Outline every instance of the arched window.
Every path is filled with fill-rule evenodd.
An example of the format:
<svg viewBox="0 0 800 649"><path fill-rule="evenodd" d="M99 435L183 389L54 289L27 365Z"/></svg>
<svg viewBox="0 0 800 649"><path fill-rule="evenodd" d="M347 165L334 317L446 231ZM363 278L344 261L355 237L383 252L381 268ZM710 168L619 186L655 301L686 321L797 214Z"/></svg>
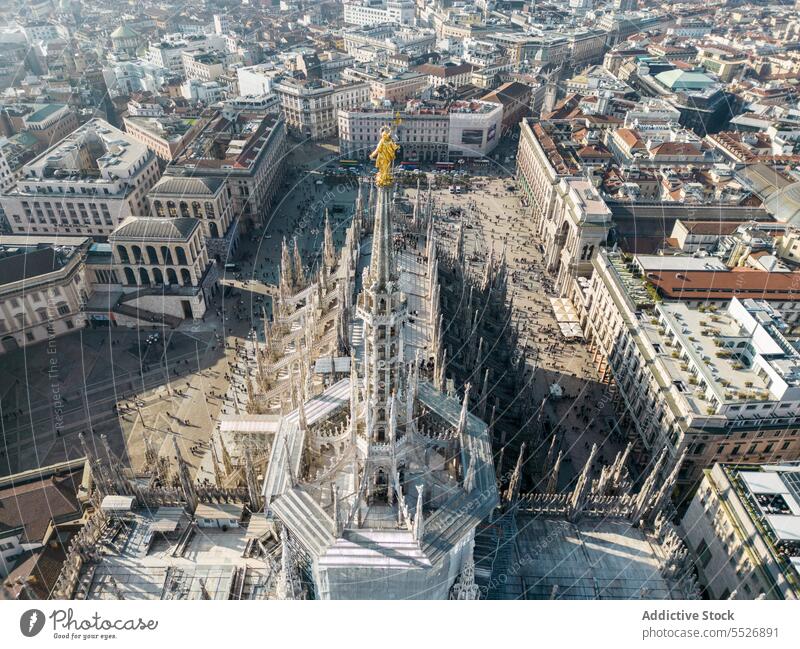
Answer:
<svg viewBox="0 0 800 649"><path fill-rule="evenodd" d="M150 278L148 273L146 269L144 268L140 268L139 271L140 277L140 281L142 285L150 285Z"/></svg>
<svg viewBox="0 0 800 649"><path fill-rule="evenodd" d="M125 281L126 285L136 285L137 283L135 275L133 271L130 267L124 267Z"/></svg>
<svg viewBox="0 0 800 649"><path fill-rule="evenodd" d="M142 263L143 259L141 249L138 245L132 246L133 260L134 263Z"/></svg>
<svg viewBox="0 0 800 649"><path fill-rule="evenodd" d="M162 271L158 268L154 268L152 271L153 275L153 280L154 284L159 285L164 284Z"/></svg>
<svg viewBox="0 0 800 649"><path fill-rule="evenodd" d="M181 200L180 205L180 212L182 217L190 217L189 207L187 203Z"/></svg>
<svg viewBox="0 0 800 649"><path fill-rule="evenodd" d="M177 217L177 213L176 204L172 201L168 201L167 204L167 208L169 217L173 218Z"/></svg>
<svg viewBox="0 0 800 649"><path fill-rule="evenodd" d="M212 238L219 238L219 234L218 229L216 223L212 221L209 225L210 225L210 233Z"/></svg>
<svg viewBox="0 0 800 649"><path fill-rule="evenodd" d="M167 274L167 282L170 284L178 285L178 281L177 276L175 269L171 268L167 268L166 272Z"/></svg>
<svg viewBox="0 0 800 649"><path fill-rule="evenodd" d="M206 218L211 219L215 219L215 213L214 204L209 201L205 202L205 206Z"/></svg>
<svg viewBox="0 0 800 649"><path fill-rule="evenodd" d="M165 264L170 264L174 263L172 258L171 249L167 246L161 246L161 254Z"/></svg>
<svg viewBox="0 0 800 649"><path fill-rule="evenodd" d="M176 249L177 261L179 265L188 265L188 264L184 248L182 247L177 247Z"/></svg>
<svg viewBox="0 0 800 649"><path fill-rule="evenodd" d="M192 204L192 208L193 216L196 218L202 218L201 207L200 203L197 201L193 201Z"/></svg>
<svg viewBox="0 0 800 649"><path fill-rule="evenodd" d="M183 268L180 272L181 272L182 285L186 286L192 284L191 274L187 269Z"/></svg>
<svg viewBox="0 0 800 649"><path fill-rule="evenodd" d="M126 247L122 245L117 245L117 251L121 262L126 263L130 263L128 252Z"/></svg>
<svg viewBox="0 0 800 649"><path fill-rule="evenodd" d="M160 263L157 256L156 251L154 247L149 244L146 249L150 265L159 265Z"/></svg>
<svg viewBox="0 0 800 649"><path fill-rule="evenodd" d="M156 216L161 217L165 217L164 207L162 202L160 200L156 200L153 204L154 204L154 208L155 210Z"/></svg>

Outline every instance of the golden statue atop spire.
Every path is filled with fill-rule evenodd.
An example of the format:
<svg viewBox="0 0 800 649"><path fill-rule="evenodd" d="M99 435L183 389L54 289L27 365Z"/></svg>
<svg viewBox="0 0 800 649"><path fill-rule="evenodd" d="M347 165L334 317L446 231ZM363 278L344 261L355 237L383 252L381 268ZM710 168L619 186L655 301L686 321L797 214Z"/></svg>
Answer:
<svg viewBox="0 0 800 649"><path fill-rule="evenodd" d="M375 159L375 165L378 170L376 177L376 185L380 187L386 187L391 186L393 179L391 172L396 153L400 146L391 138L391 131L389 127L384 127L381 131L381 137L374 151L370 155L370 159Z"/></svg>

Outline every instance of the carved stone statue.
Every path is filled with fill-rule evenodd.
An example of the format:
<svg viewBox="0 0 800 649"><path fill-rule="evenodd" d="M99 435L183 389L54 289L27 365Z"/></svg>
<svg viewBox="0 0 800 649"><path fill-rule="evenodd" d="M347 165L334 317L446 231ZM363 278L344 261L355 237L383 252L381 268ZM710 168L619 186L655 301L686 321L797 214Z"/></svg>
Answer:
<svg viewBox="0 0 800 649"><path fill-rule="evenodd" d="M399 145L392 140L390 128L386 127L381 130L381 137L379 142L375 149L370 155L370 159L375 160L375 165L378 170L376 178L376 185L380 187L387 187L391 185L393 181L391 171L393 164Z"/></svg>

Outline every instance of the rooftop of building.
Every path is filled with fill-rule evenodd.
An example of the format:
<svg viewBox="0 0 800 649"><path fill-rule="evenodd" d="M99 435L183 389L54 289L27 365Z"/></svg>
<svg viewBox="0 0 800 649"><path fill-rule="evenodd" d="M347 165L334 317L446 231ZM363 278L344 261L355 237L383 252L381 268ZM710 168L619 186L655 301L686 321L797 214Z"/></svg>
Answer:
<svg viewBox="0 0 800 649"><path fill-rule="evenodd" d="M132 216L127 218L110 234L110 240L114 241L123 240L163 241L168 240L187 241L199 226L200 220L189 217L177 217L173 218L155 217L140 217Z"/></svg>
<svg viewBox="0 0 800 649"><path fill-rule="evenodd" d="M727 272L728 268L724 262L718 257L708 256L660 255L639 254L634 257L634 262L642 271L645 275L650 272L679 271L712 271Z"/></svg>
<svg viewBox="0 0 800 649"><path fill-rule="evenodd" d="M130 123L154 136L171 143L179 142L196 123L198 119L192 118L185 118L174 116L160 116L156 117L136 116L126 116L125 121Z"/></svg>
<svg viewBox="0 0 800 649"><path fill-rule="evenodd" d="M95 179L113 180L115 176L126 175L132 167L151 155L146 146L126 133L112 126L103 120L95 118L81 126L26 165L26 180L33 180L32 176L46 180L56 179L61 182L80 181Z"/></svg>
<svg viewBox="0 0 800 649"><path fill-rule="evenodd" d="M480 99L483 101L500 103L505 106L511 105L529 96L533 89L527 84L515 81L510 81L503 84Z"/></svg>
<svg viewBox="0 0 800 649"><path fill-rule="evenodd" d="M67 266L75 257L86 242L85 238L70 238L66 241L49 241L35 242L25 235L8 235L0 238L0 287L25 280L29 280L58 271Z"/></svg>
<svg viewBox="0 0 800 649"><path fill-rule="evenodd" d="M533 133L549 160L557 175L562 176L574 175L580 171L581 162L577 152L583 146L572 138L572 124L553 121L527 121L531 126Z"/></svg>
<svg viewBox="0 0 800 649"><path fill-rule="evenodd" d="M791 402L800 401L800 352L783 336L787 326L764 299L786 300L785 296L754 290L752 299L746 290L739 292L736 278L739 274L768 282L775 276L791 281L791 273L773 273L747 268L736 268L726 272L718 270L694 271L652 270L644 274L620 253L611 251L599 255L597 264L605 267L630 303L641 338L647 341L658 363L655 371L663 375L666 387L674 387L686 402L690 415L703 417L718 414L727 416L764 417L776 407L776 402L785 402L787 409ZM706 297L707 291L669 295L662 301L659 277L670 277L681 283L696 275L712 281L714 276L728 278L732 291ZM693 306L706 300L718 300L728 305L722 308L713 304ZM782 410L780 416L795 416L792 410Z"/></svg>
<svg viewBox="0 0 800 649"><path fill-rule="evenodd" d="M25 122L28 124L38 123L43 121L52 115L63 109L66 105L55 103L53 104L46 104L42 106L36 105L33 111L25 116Z"/></svg>
<svg viewBox="0 0 800 649"><path fill-rule="evenodd" d="M731 483L746 512L766 543L776 562L787 575L787 580L800 594L800 465L793 463L781 465L719 465L719 467Z"/></svg>
<svg viewBox="0 0 800 649"><path fill-rule="evenodd" d="M82 510L79 500L84 479L84 462L65 462L40 469L7 477L0 480L0 538L12 535L21 535L21 543L41 543L48 527L52 521L58 522L80 518Z"/></svg>
<svg viewBox="0 0 800 649"><path fill-rule="evenodd" d="M137 32L127 25L121 25L110 34L110 39L127 39L138 38L139 36L138 32Z"/></svg>
<svg viewBox="0 0 800 649"><path fill-rule="evenodd" d="M738 266L733 268L700 270L662 271L652 271L646 278L665 299L724 300L736 296L743 298L791 301L800 299L800 291L798 287L800 280L800 272L780 273L768 273L756 269Z"/></svg>
<svg viewBox="0 0 800 649"><path fill-rule="evenodd" d="M186 171L210 169L229 170L250 170L255 164L280 120L278 116L259 113L241 112L229 117L219 114L208 121L177 157L172 162L168 169L177 169L183 167Z"/></svg>
<svg viewBox="0 0 800 649"><path fill-rule="evenodd" d="M581 220L591 223L594 222L611 223L611 211L601 197L591 181L583 178L567 178L565 181L572 195L577 198L578 204L578 213Z"/></svg>
<svg viewBox="0 0 800 649"><path fill-rule="evenodd" d="M38 143L35 137L30 133L26 131L17 134L9 138L4 138L0 137L0 151L5 158L11 170L15 171L21 167L36 156L35 147Z"/></svg>
<svg viewBox="0 0 800 649"><path fill-rule="evenodd" d="M415 98L407 101L405 105L401 108L401 112L406 115L418 115L445 116L451 113L472 114L488 114L501 109L501 105L486 100L463 100L459 99L439 100L426 100ZM396 113L397 109L380 106L362 106L345 112L350 113L356 113L388 115Z"/></svg>
<svg viewBox="0 0 800 649"><path fill-rule="evenodd" d="M754 300L733 298L726 308L710 312L692 307L687 302L673 301L656 304L657 326L643 328L674 385L697 415L724 413L734 417L745 408L744 416L757 416L759 410L772 410L775 402L785 402L787 408L800 397L800 354L783 335L784 323L766 303ZM726 405L725 413L718 409Z"/></svg>
<svg viewBox="0 0 800 649"><path fill-rule="evenodd" d="M157 196L173 196L182 197L202 195L207 196L215 196L225 185L225 179L218 177L188 177L164 175L147 194L152 197Z"/></svg>

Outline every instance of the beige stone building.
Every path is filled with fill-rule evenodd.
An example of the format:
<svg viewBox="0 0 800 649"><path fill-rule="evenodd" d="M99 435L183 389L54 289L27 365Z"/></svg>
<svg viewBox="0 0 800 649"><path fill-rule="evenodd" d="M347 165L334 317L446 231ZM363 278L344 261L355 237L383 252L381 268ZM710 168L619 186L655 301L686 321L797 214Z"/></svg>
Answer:
<svg viewBox="0 0 800 649"><path fill-rule="evenodd" d="M129 217L110 235L114 265L117 269L125 296L122 301L127 309L167 315L179 319L200 318L205 312L208 303L216 291L217 277L215 266L209 259L199 219L182 217L170 218L148 217Z"/></svg>
<svg viewBox="0 0 800 649"><path fill-rule="evenodd" d="M556 277L556 287L563 296L570 290L572 278L579 276L587 277L592 274L591 260L593 255L606 240L611 223L611 212L593 184L584 177L582 163L570 147L560 146L559 131L563 128L571 133L572 123L547 122L543 123L526 119L521 122L520 141L517 156L517 175L534 227L544 242L547 271Z"/></svg>
<svg viewBox="0 0 800 649"><path fill-rule="evenodd" d="M681 522L684 538L694 554L695 566L705 593L711 599L739 599L748 600L757 598L795 600L800 598L800 474L798 465L769 465L715 464L712 468L704 470L702 481Z"/></svg>
<svg viewBox="0 0 800 649"><path fill-rule="evenodd" d="M363 67L351 67L343 72L343 79L355 82L365 82L370 84L370 98L375 102L381 102L388 101L394 103L402 103L414 97L429 84L426 76L417 72L407 71L402 72L387 68L375 68L371 65Z"/></svg>
<svg viewBox="0 0 800 649"><path fill-rule="evenodd" d="M225 69L225 64L223 56L215 51L200 50L183 51L181 55L185 77L190 80L194 79L202 82L215 81L222 75Z"/></svg>
<svg viewBox="0 0 800 649"><path fill-rule="evenodd" d="M85 256L91 244L90 237L73 236L43 237L20 235L0 236L0 354L32 344L50 340L83 326L86 322L82 310L92 291L85 269Z"/></svg>
<svg viewBox="0 0 800 649"><path fill-rule="evenodd" d="M234 213L231 189L222 177L194 178L190 177L164 176L148 193L151 216L163 218L190 217L200 221L209 255L223 261L235 252L238 245L238 221Z"/></svg>
<svg viewBox="0 0 800 649"><path fill-rule="evenodd" d="M233 203L233 210L243 228L263 223L280 188L285 165L286 141L286 126L282 116L257 112L221 112L208 120L187 146L166 168L164 177L174 177L204 179L216 178L224 180L230 192ZM224 221L217 222L219 236L223 236ZM208 236L212 235L209 222Z"/></svg>
<svg viewBox="0 0 800 649"><path fill-rule="evenodd" d="M317 79L311 80L302 80L291 78L284 78L273 84L273 90L278 95L288 128L301 135L316 140L334 136L337 132L337 115L339 110L349 110L369 104L372 90L368 82L354 82L334 83Z"/></svg>
<svg viewBox="0 0 800 649"><path fill-rule="evenodd" d="M131 116L123 118L126 132L147 146L159 159L164 164L169 163L192 139L205 123L201 120L184 118L173 116L145 117L140 116Z"/></svg>
<svg viewBox="0 0 800 649"><path fill-rule="evenodd" d="M592 273L591 261L594 255L606 241L611 224L611 212L592 183L584 178L562 178L555 189L552 217L543 223L542 230L545 246L545 261L547 270L556 277L556 289L564 296L569 290L573 277L589 277Z"/></svg>
<svg viewBox="0 0 800 649"><path fill-rule="evenodd" d="M409 161L446 161L452 159L481 157L489 154L498 144L502 129L503 107L499 104L477 100L441 102L410 100L401 109L395 110L364 108L339 112L339 132L340 150L348 156L364 158L371 152L382 128L393 123L396 137L402 148L402 159Z"/></svg>
<svg viewBox="0 0 800 649"><path fill-rule="evenodd" d="M688 453L677 482L687 487L700 481L702 470L716 462L756 462L789 460L800 457L800 354L785 341L782 331L787 327L777 312L766 302L749 298L724 300L724 306L698 304L689 300L662 300L636 266L619 252L602 250L593 258L594 272L590 281L573 281L572 298L602 382L610 383L619 415L619 429L635 442L634 457L641 463L667 447L673 459L685 448Z"/></svg>
<svg viewBox="0 0 800 649"><path fill-rule="evenodd" d="M144 144L100 119L92 119L60 142L26 164L17 185L0 195L0 202L14 233L106 236L127 216L146 212L146 194L159 178L160 174L156 157Z"/></svg>

